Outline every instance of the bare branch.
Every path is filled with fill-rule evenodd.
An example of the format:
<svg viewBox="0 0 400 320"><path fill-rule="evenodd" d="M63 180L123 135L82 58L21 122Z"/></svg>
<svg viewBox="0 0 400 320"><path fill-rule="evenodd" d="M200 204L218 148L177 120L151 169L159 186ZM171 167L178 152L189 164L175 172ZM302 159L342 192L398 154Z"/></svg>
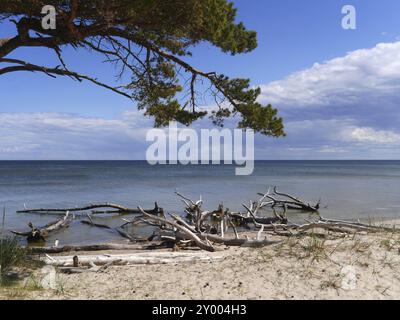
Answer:
<svg viewBox="0 0 400 320"><path fill-rule="evenodd" d="M130 95L116 88L112 87L97 80L88 76L80 74L64 69L54 68L50 68L42 66L34 65L23 61L12 59L0 59L0 62L8 62L21 64L17 66L11 66L0 69L0 75L8 73L20 71L39 72L44 73L52 77L59 76L68 76L73 78L79 81L86 80L95 84L101 87L103 87L127 98L132 99Z"/></svg>

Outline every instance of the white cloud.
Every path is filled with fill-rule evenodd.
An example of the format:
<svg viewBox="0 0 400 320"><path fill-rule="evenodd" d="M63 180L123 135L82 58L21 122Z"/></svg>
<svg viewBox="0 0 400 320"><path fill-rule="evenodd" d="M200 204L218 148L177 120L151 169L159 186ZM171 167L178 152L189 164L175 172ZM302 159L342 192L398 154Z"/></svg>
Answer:
<svg viewBox="0 0 400 320"><path fill-rule="evenodd" d="M36 159L130 159L143 158L143 154L146 133L151 124L139 111L127 111L116 119L107 119L88 117L64 113L0 113L0 159L13 159L17 158Z"/></svg>
<svg viewBox="0 0 400 320"><path fill-rule="evenodd" d="M321 63L316 63L310 68L294 73L279 81L275 81L261 86L262 92L260 101L264 103L271 103L279 110L285 121L285 125L288 137L272 144L276 151L284 158L289 158L291 153L294 157L303 158L318 158L322 155L333 158L379 158L394 159L400 157L400 149L394 147L400 145L400 42L382 43L372 48L353 51L344 56Z"/></svg>
<svg viewBox="0 0 400 320"><path fill-rule="evenodd" d="M256 141L256 150L255 154L257 159L400 159L400 134L390 130L376 130L372 128L357 126L356 120L339 118L326 120L320 119L312 120L290 121L286 123L287 137L282 139L267 139L263 137L257 136Z"/></svg>
<svg viewBox="0 0 400 320"><path fill-rule="evenodd" d="M393 43L382 43L371 49L363 49L351 52L343 57L336 58L321 64L317 63L310 68L293 74L282 80L273 82L261 86L262 90L261 101L273 103L279 107L299 108L344 105L352 105L372 99L376 100L390 96L400 97L400 42Z"/></svg>
<svg viewBox="0 0 400 320"><path fill-rule="evenodd" d="M375 130L372 128L353 128L355 129L345 130L344 135L344 140L347 141L364 142L368 143L381 144L400 144L400 134L396 133L392 131L379 130Z"/></svg>

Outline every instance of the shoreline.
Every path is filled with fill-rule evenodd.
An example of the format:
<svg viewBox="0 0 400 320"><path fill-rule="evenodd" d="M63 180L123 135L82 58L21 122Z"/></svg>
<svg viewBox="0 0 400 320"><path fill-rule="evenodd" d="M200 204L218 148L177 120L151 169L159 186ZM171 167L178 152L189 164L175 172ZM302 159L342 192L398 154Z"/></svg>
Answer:
<svg viewBox="0 0 400 320"><path fill-rule="evenodd" d="M111 266L100 272L88 272L77 274L65 274L57 273L57 290L46 289L30 290L0 288L0 299L185 299L338 299L400 299L400 232L386 232L348 235L341 237L335 237L325 232L317 232L303 238L282 238L282 243L260 248L225 248L221 245L216 253L207 253L211 256L223 254L223 259L203 262L156 264L152 265L148 264L125 266ZM392 220L386 223L392 225L400 226L400 220ZM163 251L173 254L172 249ZM78 251L77 255L87 254Z"/></svg>

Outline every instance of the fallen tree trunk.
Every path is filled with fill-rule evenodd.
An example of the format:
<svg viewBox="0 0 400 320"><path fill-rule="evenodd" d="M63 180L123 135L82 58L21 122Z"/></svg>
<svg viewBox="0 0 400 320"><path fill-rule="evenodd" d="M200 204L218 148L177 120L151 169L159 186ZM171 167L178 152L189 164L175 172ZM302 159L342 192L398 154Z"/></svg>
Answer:
<svg viewBox="0 0 400 320"><path fill-rule="evenodd" d="M52 247L27 247L28 253L33 254L54 254L68 252L91 251L119 250L145 250L149 248L149 246L142 246L131 244L115 244L109 243L111 244L102 244L90 245L74 246Z"/></svg>
<svg viewBox="0 0 400 320"><path fill-rule="evenodd" d="M60 230L68 227L71 221L69 218L69 212L67 211L62 219L52 222L42 227L38 228L34 226L31 222L27 225L32 229L28 232L24 232L10 231L14 234L27 237L27 241L30 242L45 241L48 236L52 233L54 233Z"/></svg>
<svg viewBox="0 0 400 320"><path fill-rule="evenodd" d="M131 254L109 255L99 255L95 256L91 255L87 255L79 256L79 267L85 266L110 264L119 265L153 264L183 263L188 261L188 263L206 261L206 262L219 260L224 258L224 255L220 254L216 255L211 255L203 252L191 253L151 252L153 253L139 253ZM53 257L48 256L40 258L42 261L49 265L60 267L74 267L73 256L65 256Z"/></svg>
<svg viewBox="0 0 400 320"><path fill-rule="evenodd" d="M142 212L140 210L126 207L117 204L107 203L102 204L91 204L87 206L82 207L68 208L50 208L30 209L26 209L17 211L17 213L27 213L50 214L61 214L67 211L72 212L80 212L85 211L102 208L112 208L118 210L108 211L92 211L91 214L115 213L124 214L138 214ZM163 209L159 207L157 203L155 203L155 207L152 209L146 210L147 213L152 214L158 214L162 213Z"/></svg>

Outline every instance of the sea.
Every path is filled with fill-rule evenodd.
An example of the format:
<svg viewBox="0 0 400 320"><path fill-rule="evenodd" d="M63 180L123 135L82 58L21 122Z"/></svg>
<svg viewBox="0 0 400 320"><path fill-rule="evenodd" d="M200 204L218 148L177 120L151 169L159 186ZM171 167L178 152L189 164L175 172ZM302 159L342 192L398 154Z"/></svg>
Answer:
<svg viewBox="0 0 400 320"><path fill-rule="evenodd" d="M155 201L168 212L182 214L184 206L182 202L174 193L178 191L194 200L203 199L205 211L216 209L219 203L232 210L243 211L243 204L247 204L259 198L258 193L266 193L269 187L276 186L280 192L288 193L311 203L321 202L320 214L326 218L356 220L400 218L400 161L256 161L253 174L249 176L236 176L234 165L150 165L144 161L0 161L0 206L5 208L5 230L28 231L27 223L31 222L38 227L57 219L56 216L21 213L15 212L27 208L65 208L97 203L111 202L134 208L140 206L153 209ZM121 240L120 235L112 230L97 229L81 223L81 217L76 218L69 228L49 237L49 242L58 240L61 245L100 243ZM103 215L95 217L94 221L116 227L122 224L125 217L117 215ZM301 221L309 218L309 214L298 212L289 212L291 218Z"/></svg>

